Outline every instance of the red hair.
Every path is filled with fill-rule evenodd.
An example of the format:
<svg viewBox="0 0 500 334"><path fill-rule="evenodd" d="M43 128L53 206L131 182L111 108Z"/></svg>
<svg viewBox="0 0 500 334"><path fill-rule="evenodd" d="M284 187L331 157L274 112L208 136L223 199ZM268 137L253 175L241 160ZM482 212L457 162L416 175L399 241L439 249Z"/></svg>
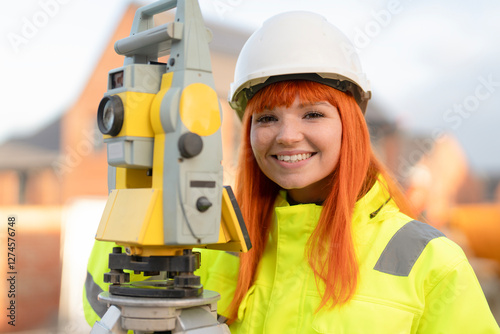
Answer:
<svg viewBox="0 0 500 334"><path fill-rule="evenodd" d="M307 252L308 261L314 273L318 288L324 292L318 310L327 304L332 306L344 304L352 297L356 290L358 279L358 266L351 233L351 217L356 201L369 191L379 174L383 174L386 179L391 196L406 209L402 195L375 157L371 148L369 134L363 114L352 96L330 87L316 82L301 80L294 80L275 83L263 88L249 101L243 118L242 135L242 143L240 147L239 168L236 180L236 194L252 243L252 248L249 252L240 254L240 270L235 294L229 309L231 321L235 320L240 303L253 282L257 266L261 258L267 242L275 201L280 188L262 173L254 158L250 142L250 132L252 115L256 112L281 106L290 107L297 97L304 103L326 101L337 108L342 122L342 140L339 161L333 172L331 190L323 204L322 214L314 231L309 240Z"/></svg>

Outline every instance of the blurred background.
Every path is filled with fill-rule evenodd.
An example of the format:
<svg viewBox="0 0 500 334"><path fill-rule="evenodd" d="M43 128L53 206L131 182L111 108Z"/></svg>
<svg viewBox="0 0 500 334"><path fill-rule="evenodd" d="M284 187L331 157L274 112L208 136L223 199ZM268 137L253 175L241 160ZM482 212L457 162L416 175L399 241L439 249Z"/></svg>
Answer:
<svg viewBox="0 0 500 334"><path fill-rule="evenodd" d="M369 104L366 116L376 152L400 182L422 219L441 230L464 248L475 270L495 316L500 320L500 135L500 42L500 2L493 0L481 0L470 2L419 0L352 1L324 0L199 0L203 15L214 36L211 46L213 72L224 115L223 127L225 183L232 184L239 136L239 122L227 104L226 99L238 53L247 38L268 17L288 10L307 10L320 13L337 26L353 41L372 86L373 98ZM106 89L107 71L122 66L124 58L114 53L113 42L129 35L135 9L153 1L97 0L26 0L2 2L0 12L0 66L2 95L0 129L0 220L5 224L0 230L0 245L6 249L8 216L16 215L16 327L9 326L3 317L0 328L1 333L88 333L90 328L83 319L81 298L87 260L107 197L107 172L106 149L96 124L97 107ZM0 280L0 305L8 305L6 278ZM175 12L157 15L157 24L169 23ZM7 259L6 255L0 259L0 275L7 275Z"/></svg>

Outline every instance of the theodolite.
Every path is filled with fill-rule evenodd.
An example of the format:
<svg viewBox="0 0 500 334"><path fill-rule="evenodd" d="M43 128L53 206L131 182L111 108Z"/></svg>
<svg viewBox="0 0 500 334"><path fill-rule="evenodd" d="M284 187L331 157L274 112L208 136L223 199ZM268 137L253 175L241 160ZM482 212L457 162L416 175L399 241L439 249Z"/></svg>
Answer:
<svg viewBox="0 0 500 334"><path fill-rule="evenodd" d="M199 278L193 272L200 267L200 254L192 248L207 248L233 252L246 252L252 247L237 203L231 188L222 185L222 150L221 129L222 115L219 100L215 91L208 44L212 34L205 26L197 0L164 0L139 8L135 15L130 36L115 42L115 51L125 57L124 66L110 71L108 77L108 89L98 107L98 125L107 145L109 195L96 235L97 240L114 242L118 245L109 256L110 272L105 274L105 282L110 283L109 291L99 295L100 301L109 304L109 309L102 319L94 325L91 333L125 333L129 330L139 333L229 333L227 326L216 321L216 302L220 297L217 292L204 291ZM155 27L152 16L176 8L175 21ZM125 269L151 278L131 283ZM166 63L159 62L158 58L169 55Z"/></svg>

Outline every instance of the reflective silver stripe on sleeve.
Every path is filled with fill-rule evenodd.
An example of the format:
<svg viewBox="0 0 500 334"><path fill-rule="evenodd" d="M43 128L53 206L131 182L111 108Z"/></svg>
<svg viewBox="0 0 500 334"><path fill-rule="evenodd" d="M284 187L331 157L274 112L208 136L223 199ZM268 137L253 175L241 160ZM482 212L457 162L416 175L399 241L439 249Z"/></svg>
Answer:
<svg viewBox="0 0 500 334"><path fill-rule="evenodd" d="M408 276L415 263L426 246L432 239L444 236L444 234L430 225L414 220L402 227L395 233L385 248L377 262L374 269L381 272L398 276Z"/></svg>
<svg viewBox="0 0 500 334"><path fill-rule="evenodd" d="M107 310L107 305L98 301L98 296L103 290L95 283L91 274L88 271L85 283L86 296L87 300L96 314L101 318L103 317Z"/></svg>

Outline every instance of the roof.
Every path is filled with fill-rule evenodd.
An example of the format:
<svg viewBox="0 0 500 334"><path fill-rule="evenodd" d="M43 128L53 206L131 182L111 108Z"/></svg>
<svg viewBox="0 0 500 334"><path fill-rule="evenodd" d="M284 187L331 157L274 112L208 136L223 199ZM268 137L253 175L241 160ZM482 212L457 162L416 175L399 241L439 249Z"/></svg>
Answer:
<svg viewBox="0 0 500 334"><path fill-rule="evenodd" d="M0 170L34 170L49 167L56 160L60 153L61 131L61 119L59 118L37 132L29 136L11 139L0 146Z"/></svg>

